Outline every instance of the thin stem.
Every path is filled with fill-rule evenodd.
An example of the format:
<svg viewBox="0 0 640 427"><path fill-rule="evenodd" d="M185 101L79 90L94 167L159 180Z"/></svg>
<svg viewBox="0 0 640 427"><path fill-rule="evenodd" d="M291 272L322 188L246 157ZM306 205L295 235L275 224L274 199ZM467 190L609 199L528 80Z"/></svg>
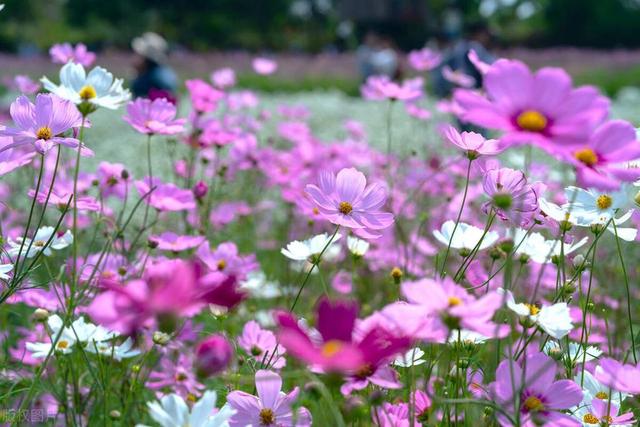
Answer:
<svg viewBox="0 0 640 427"><path fill-rule="evenodd" d="M473 159L469 158L466 174L465 184L463 196L460 208L458 212L453 230L447 246L442 266L441 277L444 277L445 273L446 264L450 250L452 242L459 224L466 201L467 196L468 192L469 182L472 160Z"/></svg>
<svg viewBox="0 0 640 427"><path fill-rule="evenodd" d="M629 324L631 338L632 352L634 363L638 362L637 358L635 342L635 336L633 328L631 306L631 298L630 293L629 282L626 268L622 252L616 224L614 219L612 222L615 236L616 240L617 252L619 257L624 278L625 287L626 291L627 303L627 313Z"/></svg>

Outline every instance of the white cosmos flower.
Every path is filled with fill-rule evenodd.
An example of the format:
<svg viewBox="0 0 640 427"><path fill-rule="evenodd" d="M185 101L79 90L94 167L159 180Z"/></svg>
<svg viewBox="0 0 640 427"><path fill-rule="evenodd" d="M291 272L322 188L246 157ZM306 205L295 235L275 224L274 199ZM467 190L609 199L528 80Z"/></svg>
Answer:
<svg viewBox="0 0 640 427"><path fill-rule="evenodd" d="M315 256L319 256L322 251L329 242L331 237L326 232L315 236L310 239L302 241L293 241L287 244L286 248L281 249L281 253L290 259L298 261L309 261ZM330 245L325 251L323 258L327 259L335 258L339 253L339 247L334 244L342 237L338 233L332 240Z"/></svg>
<svg viewBox="0 0 640 427"><path fill-rule="evenodd" d="M515 253L519 255L525 255L537 263L542 264L551 262L554 257L561 256L561 252L566 256L575 251L587 243L589 237L585 237L579 241L571 244L565 243L563 246L559 240L546 240L541 234L536 232L527 234L526 230L518 228L513 234L513 238ZM506 234L508 238L511 234L509 229Z"/></svg>
<svg viewBox="0 0 640 427"><path fill-rule="evenodd" d="M422 358L425 354L420 348L416 347L407 351L407 352L402 355L400 355L394 360L393 365L406 368L408 367L421 365L427 361Z"/></svg>
<svg viewBox="0 0 640 427"><path fill-rule="evenodd" d="M348 236L347 239L347 248L353 255L361 257L367 252L371 244L365 240L357 238L358 237Z"/></svg>
<svg viewBox="0 0 640 427"><path fill-rule="evenodd" d="M499 236L496 232L492 231L487 232L483 239L484 230L466 223L460 221L454 235L455 221L449 220L442 225L440 230L433 230L434 237L443 244L448 246L451 241L451 248L460 249L472 250L478 243L482 239L479 249L484 249L491 246L498 240Z"/></svg>
<svg viewBox="0 0 640 427"><path fill-rule="evenodd" d="M130 99L131 95L129 91L123 88L123 79L114 79L112 74L102 67L95 67L87 75L83 66L80 64L69 62L62 67L60 71L60 85L56 85L46 77L41 78L44 88L64 99L71 101L77 105L85 102L97 107L102 107L110 109L116 109Z"/></svg>
<svg viewBox="0 0 640 427"><path fill-rule="evenodd" d="M32 239L26 238L23 245L21 236L15 240L10 240L8 243L9 247L7 251L10 256L15 257L25 256L30 259L42 251L45 256L50 256L52 249L57 250L64 249L73 243L73 236L69 230L61 236L53 236L55 231L54 227L46 226L40 228ZM50 238L52 238L51 242L47 245Z"/></svg>
<svg viewBox="0 0 640 427"><path fill-rule="evenodd" d="M122 359L134 357L140 354L140 351L136 349L132 349L133 345L133 340L129 336L122 344L118 345L108 342L93 342L88 344L86 348L88 352L100 354L106 356L113 356L114 360L121 361Z"/></svg>
<svg viewBox="0 0 640 427"><path fill-rule="evenodd" d="M551 305L545 305L541 307L532 304L520 303L516 303L513 295L509 290L499 289L498 293L506 293L506 306L520 316L525 317L529 319L549 335L556 339L564 338L573 328L569 309L566 303L562 302Z"/></svg>
<svg viewBox="0 0 640 427"><path fill-rule="evenodd" d="M573 378L577 385L582 385L583 391L583 399L581 405L590 405L593 399L601 399L605 401L611 400L611 401L619 406L623 400L630 396L629 394L618 392L602 384L588 371L584 369L584 379L582 376L582 369L579 369L577 375ZM596 366L596 372L601 368Z"/></svg>
<svg viewBox="0 0 640 427"><path fill-rule="evenodd" d="M228 421L237 411L226 404L216 414L212 414L216 404L217 396L216 391L206 391L202 397L194 404L191 411L184 400L178 394L171 394L163 396L160 401L148 402L149 416L163 427L229 427Z"/></svg>
<svg viewBox="0 0 640 427"><path fill-rule="evenodd" d="M587 346L585 351L583 346L574 342L570 342L568 350L564 356L568 358L568 360L577 364L594 360L600 357L603 352L598 348L594 346ZM554 354L563 353L565 352L558 341L550 340L544 345L544 352L551 356Z"/></svg>
<svg viewBox="0 0 640 427"><path fill-rule="evenodd" d="M3 280L9 280L10 277L7 273L11 272L13 269L13 264L0 264L0 279Z"/></svg>
<svg viewBox="0 0 640 427"><path fill-rule="evenodd" d="M241 288L247 290L254 297L267 299L276 298L282 294L279 283L275 281L268 281L264 272L260 271L248 272L247 279L241 282Z"/></svg>
<svg viewBox="0 0 640 427"><path fill-rule="evenodd" d="M461 329L456 332L452 333L448 341L450 343L457 343L458 341L462 343L481 344L485 342L489 339L488 337L476 332L465 329Z"/></svg>

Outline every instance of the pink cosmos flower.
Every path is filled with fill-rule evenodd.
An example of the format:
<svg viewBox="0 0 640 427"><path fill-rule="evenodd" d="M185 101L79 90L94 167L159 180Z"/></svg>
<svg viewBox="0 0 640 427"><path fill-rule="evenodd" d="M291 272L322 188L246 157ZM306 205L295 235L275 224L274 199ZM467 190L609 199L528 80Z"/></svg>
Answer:
<svg viewBox="0 0 640 427"><path fill-rule="evenodd" d="M69 43L64 43L62 44L55 44L50 48L49 52L52 62L60 64L65 64L71 61L82 65L85 67L90 67L94 62L96 58L95 54L87 49L86 45L79 43L74 47Z"/></svg>
<svg viewBox="0 0 640 427"><path fill-rule="evenodd" d="M148 134L173 135L184 131L185 118L175 119L177 111L175 105L163 98L153 99L138 98L127 104L127 115L122 118L136 130L143 134Z"/></svg>
<svg viewBox="0 0 640 427"><path fill-rule="evenodd" d="M149 177L135 182L135 186L141 196L146 196L145 202L160 211L175 211L188 210L196 208L196 202L192 191L186 189L182 189L171 183L162 183L156 176L152 180L152 186L149 185Z"/></svg>
<svg viewBox="0 0 640 427"><path fill-rule="evenodd" d="M486 95L467 89L459 89L454 92L454 100L458 109L457 114L462 120L487 128L500 130L504 132L501 142L505 145L517 143L532 143L550 151L553 147L582 143L587 140L591 132L608 115L609 101L593 87L581 87L573 90L571 79L564 70L556 68L543 68L533 74L521 61L500 59L494 63L484 76L483 81Z"/></svg>
<svg viewBox="0 0 640 427"><path fill-rule="evenodd" d="M503 297L497 293L491 292L479 298L474 297L463 287L454 283L451 278L446 277L440 281L429 279L424 279L417 281L402 282L401 291L408 302L413 305L412 310L406 310L407 321L412 316L419 316L418 322L406 322L418 325L421 318L427 327L422 328L418 327L414 332L417 338L441 342L450 337L456 338L457 330L464 329L476 332L487 337L505 337L509 330L508 326L497 324L491 321L496 312L503 305Z"/></svg>
<svg viewBox="0 0 640 427"><path fill-rule="evenodd" d="M356 229L375 232L389 227L394 221L393 214L378 210L386 203L386 192L380 184L376 183L367 186L366 179L362 173L353 168L339 170L337 176L327 172L320 173L319 186L313 185L306 185L306 191L322 215L328 220L334 224Z"/></svg>
<svg viewBox="0 0 640 427"><path fill-rule="evenodd" d="M26 153L19 149L11 148L5 150L1 149L6 145L12 143L11 138L5 137L0 137L0 176L5 175L21 167L31 163L36 154L35 152L30 152Z"/></svg>
<svg viewBox="0 0 640 427"><path fill-rule="evenodd" d="M415 420L411 424L409 419L410 413L409 405L405 402L401 402L397 404L391 404L385 401L381 407L372 408L372 420L375 425L381 427L408 427L421 424L421 419L424 420L428 416L427 412L431 406L431 400L426 393L420 390L416 390L412 395L412 399L414 403L414 411Z"/></svg>
<svg viewBox="0 0 640 427"><path fill-rule="evenodd" d="M640 143L636 138L636 131L630 123L620 120L612 120L597 128L584 145L578 145L562 151L566 160L575 166L578 182L586 188L593 187L606 191L619 189L622 182L633 182L640 179L640 168L636 166L629 166L629 162L640 159Z"/></svg>
<svg viewBox="0 0 640 427"><path fill-rule="evenodd" d="M425 47L425 48L419 50L415 50L411 51L408 55L408 60L411 67L418 71L428 71L433 69L437 67L441 62L442 58L441 54L431 49Z"/></svg>
<svg viewBox="0 0 640 427"><path fill-rule="evenodd" d="M231 275L236 277L240 280L244 280L249 272L256 270L258 266L254 255L240 255L237 245L232 242L223 242L218 245L214 251L208 244L200 245L196 253L196 255L203 264L212 272L227 276Z"/></svg>
<svg viewBox="0 0 640 427"><path fill-rule="evenodd" d="M432 117L432 113L428 110L420 107L415 103L405 103L405 109L408 114L416 119L425 121L430 119Z"/></svg>
<svg viewBox="0 0 640 427"><path fill-rule="evenodd" d="M203 113L210 112L216 109L219 101L224 97L224 93L221 91L214 88L202 80L197 79L186 80L185 84L190 95L193 107L196 112Z"/></svg>
<svg viewBox="0 0 640 427"><path fill-rule="evenodd" d="M500 152L501 150L497 140L491 139L487 140L480 134L473 132L464 132L460 133L457 129L450 125L447 125L441 129L441 133L449 142L466 151L467 155L470 159L474 159L481 155L494 155Z"/></svg>
<svg viewBox="0 0 640 427"><path fill-rule="evenodd" d="M130 175L123 164L117 163L103 162L99 162L97 173L98 184L103 197L114 196L120 198L124 198L126 194L130 179Z"/></svg>
<svg viewBox="0 0 640 427"><path fill-rule="evenodd" d="M272 357L273 352L276 350L277 343L275 335L273 332L261 328L257 322L252 320L246 323L243 328L242 334L237 341L239 346L254 358L257 363L262 363L266 364L271 358L270 366L279 370L286 365L286 361L284 354L286 350L278 345L278 354Z"/></svg>
<svg viewBox="0 0 640 427"><path fill-rule="evenodd" d="M444 66L442 69L442 74L444 79L458 86L465 88L470 88L474 86L476 82L473 77L463 73L463 72L451 69L452 68L448 66Z"/></svg>
<svg viewBox="0 0 640 427"><path fill-rule="evenodd" d="M387 76L370 76L362 86L361 91L363 98L370 100L383 100L387 99L391 100L410 101L420 98L423 94L423 79L419 77L414 79L404 81L401 85L393 81Z"/></svg>
<svg viewBox="0 0 640 427"><path fill-rule="evenodd" d="M168 251L178 252L192 249L201 245L207 239L203 236L197 236L179 235L170 231L166 231L159 235L152 235L148 237L149 241L154 243L158 249Z"/></svg>
<svg viewBox="0 0 640 427"><path fill-rule="evenodd" d="M221 68L211 73L210 78L212 82L217 88L224 89L234 86L236 83L236 76L234 70L230 68Z"/></svg>
<svg viewBox="0 0 640 427"><path fill-rule="evenodd" d="M358 309L355 304L346 302L331 302L323 298L318 305L317 314L317 326L320 336L310 336L308 332L302 329L293 315L289 313L281 312L276 315L276 320L280 327L278 334L279 341L287 350L291 354L307 363L324 371L336 371L363 378L370 376L380 365L391 357L409 348L411 343L409 338L396 336L381 326L373 325L367 333L361 336L355 333L355 325Z"/></svg>
<svg viewBox="0 0 640 427"><path fill-rule="evenodd" d="M496 381L489 386L491 396L505 411L513 416L519 407L520 419L523 426L545 425L552 426L579 426L575 419L558 411L565 410L577 405L581 402L583 395L581 387L571 380L564 380L554 381L557 371L557 366L554 360L542 353L535 353L527 355L525 363L521 365L511 360L503 360L499 365L496 371ZM499 414L498 418L502 426L510 426L513 424L503 415Z"/></svg>
<svg viewBox="0 0 640 427"><path fill-rule="evenodd" d="M509 168L497 168L488 170L485 175L483 183L483 187L485 194L489 196L492 200L486 203L484 207L486 211L490 205L495 209L497 214L501 219L510 221L519 226L524 226L530 222L538 209L538 200L537 195L532 186L527 183L527 179L523 172L514 170Z"/></svg>
<svg viewBox="0 0 640 427"><path fill-rule="evenodd" d="M304 427L311 426L311 416L307 408L301 407L296 410L292 407L299 394L298 386L288 394L282 393L282 379L277 373L266 370L257 370L255 376L255 385L258 396L254 396L241 391L234 391L228 394L227 402L236 412L229 421L230 427L243 427L249 425L255 426Z"/></svg>
<svg viewBox="0 0 640 427"><path fill-rule="evenodd" d="M175 393L188 400L189 396L198 396L206 387L197 380L196 374L193 368L193 356L181 352L174 361L166 354L160 358L159 366L149 374L149 379L146 385L151 389L156 391L157 396L161 396L169 392Z"/></svg>
<svg viewBox="0 0 640 427"><path fill-rule="evenodd" d="M40 89L41 85L37 82L33 81L29 76L25 75L17 75L12 79L8 80L7 85L11 88L25 95L30 95L36 93Z"/></svg>
<svg viewBox="0 0 640 427"><path fill-rule="evenodd" d="M611 358L602 358L599 365L595 371L595 377L599 382L616 390L625 393L640 394L640 365L635 366L630 364L623 364Z"/></svg>
<svg viewBox="0 0 640 427"><path fill-rule="evenodd" d="M50 206L55 206L62 210L66 208L72 198L72 192L68 192L58 188L54 188L48 196L48 189L41 189L37 196L34 189L29 189L28 196L33 198L35 196L38 203L43 204L47 201ZM88 196L79 196L75 204L79 212L80 211L96 212L100 211L101 205L94 197ZM73 206L72 204L68 206Z"/></svg>
<svg viewBox="0 0 640 427"><path fill-rule="evenodd" d="M278 66L277 62L273 60L266 58L261 57L253 58L252 65L254 71L258 74L264 75L268 75L273 73L277 70Z"/></svg>
<svg viewBox="0 0 640 427"><path fill-rule="evenodd" d="M478 72L482 75L486 74L491 68L491 64L482 61L477 53L473 48L468 52L467 56L469 60L474 66Z"/></svg>
<svg viewBox="0 0 640 427"><path fill-rule="evenodd" d="M56 144L60 144L75 148L79 146L79 141L75 138L63 137L62 134L73 128L81 126L82 122L82 116L73 103L62 99L53 94L37 94L35 104L31 103L27 97L23 95L19 97L11 104L10 113L16 127L10 127L0 131L0 136L9 136L13 138L13 142L2 147L1 150L24 145L32 144L39 153L44 154Z"/></svg>

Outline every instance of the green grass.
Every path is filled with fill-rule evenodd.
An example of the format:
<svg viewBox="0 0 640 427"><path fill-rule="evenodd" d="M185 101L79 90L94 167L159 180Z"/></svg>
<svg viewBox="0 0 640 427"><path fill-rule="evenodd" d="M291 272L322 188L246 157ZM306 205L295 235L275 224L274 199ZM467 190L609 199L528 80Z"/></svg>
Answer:
<svg viewBox="0 0 640 427"><path fill-rule="evenodd" d="M619 91L625 87L640 85L640 65L625 69L621 69L613 70L605 68L599 68L587 69L573 76L576 85L582 85L589 84L599 87L603 92L609 96L613 96L617 95Z"/></svg>
<svg viewBox="0 0 640 427"><path fill-rule="evenodd" d="M293 79L276 76L263 76L250 73L244 73L237 76L238 87L254 90L265 93L290 93L331 90L338 90L350 96L358 96L360 83L357 79L340 78L336 77L309 76Z"/></svg>

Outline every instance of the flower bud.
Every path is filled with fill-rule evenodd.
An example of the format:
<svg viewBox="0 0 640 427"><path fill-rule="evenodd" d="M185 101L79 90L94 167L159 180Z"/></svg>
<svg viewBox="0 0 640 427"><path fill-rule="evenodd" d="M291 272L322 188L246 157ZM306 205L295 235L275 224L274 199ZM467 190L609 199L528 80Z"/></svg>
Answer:
<svg viewBox="0 0 640 427"><path fill-rule="evenodd" d="M49 313L46 309L40 308L35 309L33 315L34 320L42 322L46 321L49 317Z"/></svg>
<svg viewBox="0 0 640 427"><path fill-rule="evenodd" d="M163 346L167 344L170 340L171 338L169 334L159 331L157 331L153 333L153 335L152 339L155 344Z"/></svg>
<svg viewBox="0 0 640 427"><path fill-rule="evenodd" d="M232 347L224 336L220 335L213 335L198 344L195 351L196 357L195 363L198 374L203 377L212 376L224 370L230 363L234 353Z"/></svg>
<svg viewBox="0 0 640 427"><path fill-rule="evenodd" d="M192 191L194 195L197 199L201 199L207 195L208 191L208 185L203 181L198 181L194 186Z"/></svg>
<svg viewBox="0 0 640 427"><path fill-rule="evenodd" d="M110 418L114 420L118 419L121 417L121 413L117 410L113 410L109 412L109 414Z"/></svg>
<svg viewBox="0 0 640 427"><path fill-rule="evenodd" d="M583 268L586 266L585 259L584 255L580 254L577 254L573 259L572 263L574 267L574 268L578 269Z"/></svg>
<svg viewBox="0 0 640 427"><path fill-rule="evenodd" d="M399 284L403 276L403 273L401 269L397 267L394 267L391 271L391 273L390 274L396 284Z"/></svg>

